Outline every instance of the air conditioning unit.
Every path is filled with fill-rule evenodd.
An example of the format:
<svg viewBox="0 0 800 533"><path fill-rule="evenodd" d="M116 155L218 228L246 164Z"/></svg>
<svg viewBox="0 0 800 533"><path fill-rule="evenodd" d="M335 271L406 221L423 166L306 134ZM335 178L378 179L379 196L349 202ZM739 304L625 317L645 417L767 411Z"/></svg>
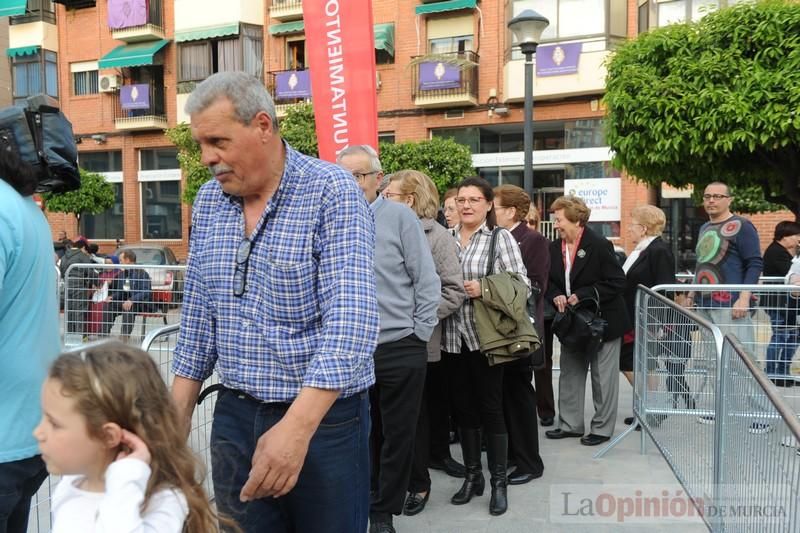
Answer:
<svg viewBox="0 0 800 533"><path fill-rule="evenodd" d="M115 92L119 89L120 81L119 76L115 75L100 75L99 78L99 92Z"/></svg>

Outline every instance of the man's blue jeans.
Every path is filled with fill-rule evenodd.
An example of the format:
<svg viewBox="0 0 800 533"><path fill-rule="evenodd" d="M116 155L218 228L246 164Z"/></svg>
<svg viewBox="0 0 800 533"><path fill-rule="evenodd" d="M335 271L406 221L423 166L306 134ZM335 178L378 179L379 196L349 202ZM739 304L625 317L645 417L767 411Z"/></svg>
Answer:
<svg viewBox="0 0 800 533"><path fill-rule="evenodd" d="M0 533L26 533L30 507L32 498L48 475L45 465L40 455L31 458L4 463L0 463Z"/></svg>
<svg viewBox="0 0 800 533"><path fill-rule="evenodd" d="M766 373L771 376L778 377L788 377L790 374L790 366L795 353L800 345L800 331L797 326L785 326L786 320L783 312L769 312L772 328L772 336L766 354Z"/></svg>
<svg viewBox="0 0 800 533"><path fill-rule="evenodd" d="M290 404L262 403L244 394L225 389L219 393L215 408L211 439L212 475L217 506L220 512L235 520L245 533L317 533L361 533L367 530L369 506L369 468L368 439L370 422L368 396L365 392L337 400L326 415L312 439L297 484L289 494L277 499L269 497L246 503L239 502L239 494L248 477L258 438L283 418Z"/></svg>

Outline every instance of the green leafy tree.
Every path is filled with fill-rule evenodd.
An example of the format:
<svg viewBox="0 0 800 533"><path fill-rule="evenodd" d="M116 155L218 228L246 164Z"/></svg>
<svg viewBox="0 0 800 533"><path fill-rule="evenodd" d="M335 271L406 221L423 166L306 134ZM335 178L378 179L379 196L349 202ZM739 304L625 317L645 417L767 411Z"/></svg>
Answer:
<svg viewBox="0 0 800 533"><path fill-rule="evenodd" d="M178 162L187 181L182 195L184 203L191 205L195 198L201 186L212 177L208 167L202 164L199 144L192 138L189 124L182 123L165 131L167 138L178 148Z"/></svg>
<svg viewBox="0 0 800 533"><path fill-rule="evenodd" d="M310 103L301 103L287 108L287 113L285 117L279 121L280 132L282 137L295 149L304 154L314 157L318 157L318 146L313 105Z"/></svg>
<svg viewBox="0 0 800 533"><path fill-rule="evenodd" d="M81 185L79 189L61 194L46 193L42 194L42 200L47 210L51 212L57 212L75 215L79 224L82 214L100 214L113 207L116 198L114 188L102 175L80 169Z"/></svg>
<svg viewBox="0 0 800 533"><path fill-rule="evenodd" d="M475 175L470 149L466 146L458 143L449 138L434 137L433 139L417 142L408 142L395 144L381 143L380 148L380 158L385 174L406 169L421 171L428 175L436 185L440 195L466 177Z"/></svg>
<svg viewBox="0 0 800 533"><path fill-rule="evenodd" d="M605 102L608 110L607 125L607 142L615 152L615 163L642 181L654 185L664 182L677 187L693 185L698 193L711 181L723 181L731 185L737 197L733 209L745 212L757 212L785 206L800 218L800 3L789 0L766 0L755 3L744 3L710 13L695 23L675 24L646 33L620 47L608 64Z"/></svg>

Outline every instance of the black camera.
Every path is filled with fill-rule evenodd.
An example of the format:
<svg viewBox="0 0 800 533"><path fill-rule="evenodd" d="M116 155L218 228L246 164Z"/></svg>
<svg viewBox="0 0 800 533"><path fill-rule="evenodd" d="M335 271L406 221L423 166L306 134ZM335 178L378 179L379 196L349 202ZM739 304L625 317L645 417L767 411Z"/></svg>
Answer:
<svg viewBox="0 0 800 533"><path fill-rule="evenodd" d="M80 188L80 176L77 163L77 151L71 123L59 110L55 100L45 95L38 95L27 98L24 106L16 105L0 110L0 149L15 152L21 160L31 165L36 173L38 184L35 192L51 192L58 193L74 190Z"/></svg>

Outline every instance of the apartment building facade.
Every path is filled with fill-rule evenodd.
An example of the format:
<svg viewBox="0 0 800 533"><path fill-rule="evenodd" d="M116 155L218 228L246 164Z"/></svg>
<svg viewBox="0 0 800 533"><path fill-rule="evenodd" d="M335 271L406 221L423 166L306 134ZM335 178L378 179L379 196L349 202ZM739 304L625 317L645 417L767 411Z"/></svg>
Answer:
<svg viewBox="0 0 800 533"><path fill-rule="evenodd" d="M507 22L524 9L533 8L551 20L535 56L534 93L534 201L545 211L554 198L577 187L588 188L604 199L592 221L597 230L627 249L626 229L631 208L646 202L665 207L682 249L690 250L702 215L684 198L641 185L612 168L603 130L605 62L617 44L648 28L702 15L699 7L713 0L374 0L373 10L380 141L392 142L414 141L439 136L453 138L470 147L476 172L494 184L522 184L523 141L524 59L512 46ZM79 228L70 216L49 214L54 231L78 232L112 250L117 240L166 244L185 256L191 208L181 202L182 182L174 149L162 129L189 120L182 107L196 84L215 71L244 70L262 78L276 101L279 118L296 102L311 100L301 0L57 0L0 0L0 16L10 17L8 57L13 74L13 99L20 99L37 87L55 96L74 126L83 168L102 173L118 192L115 206L104 214L83 216ZM763 236L771 234L771 225L762 229Z"/></svg>

